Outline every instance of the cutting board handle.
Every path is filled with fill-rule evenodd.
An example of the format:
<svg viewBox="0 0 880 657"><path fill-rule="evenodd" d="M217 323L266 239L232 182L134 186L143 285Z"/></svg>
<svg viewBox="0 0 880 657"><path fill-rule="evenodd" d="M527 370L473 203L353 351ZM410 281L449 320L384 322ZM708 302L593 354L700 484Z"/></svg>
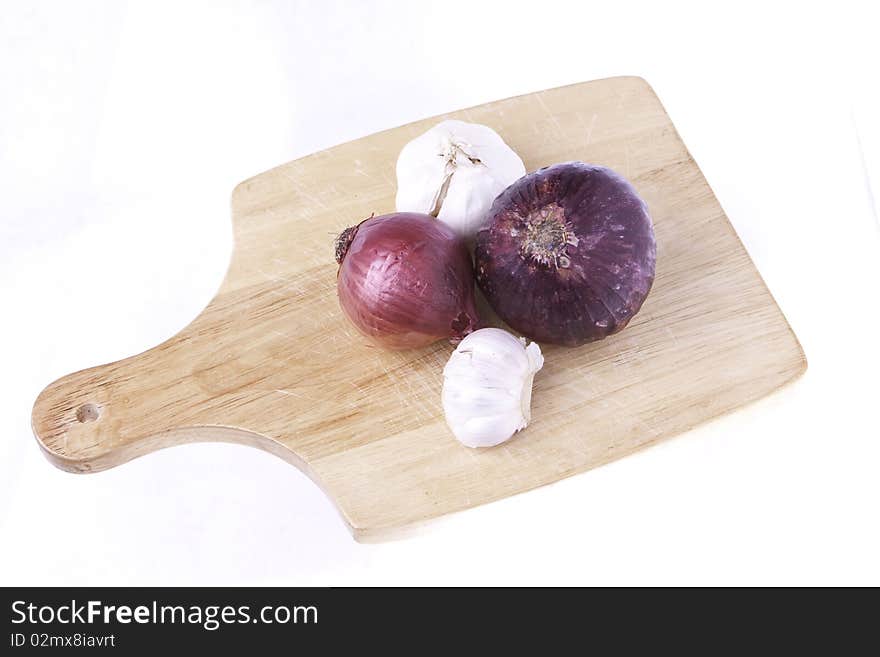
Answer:
<svg viewBox="0 0 880 657"><path fill-rule="evenodd" d="M64 376L47 386L36 399L32 413L32 425L35 437L48 459L59 468L74 472L92 472L109 468L155 450L183 443L209 440L241 442L267 448L268 439L240 429L205 425L199 415L212 406L212 395L205 387L194 383L192 369L180 371L179 365L192 331L190 327L165 343L138 355Z"/></svg>

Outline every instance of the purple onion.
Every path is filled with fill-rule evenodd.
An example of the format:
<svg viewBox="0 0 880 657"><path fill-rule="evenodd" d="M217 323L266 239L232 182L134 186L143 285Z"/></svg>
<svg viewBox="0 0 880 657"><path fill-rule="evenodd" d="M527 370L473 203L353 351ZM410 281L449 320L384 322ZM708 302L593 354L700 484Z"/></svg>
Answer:
<svg viewBox="0 0 880 657"><path fill-rule="evenodd" d="M629 182L611 169L581 162L567 162L542 169L517 180L496 198L484 225L477 235L475 258L477 282L494 310L511 328L535 341L574 346L601 339L624 328L639 310L651 288L655 271L656 245L652 223L646 205Z"/></svg>
<svg viewBox="0 0 880 657"><path fill-rule="evenodd" d="M335 255L338 263L337 290L340 305L354 326L378 345L391 349L406 349L422 347L444 338L458 341L480 325L474 298L474 279L470 255L465 244L450 227L428 215L413 213L396 213L373 217L345 230L335 241Z"/></svg>

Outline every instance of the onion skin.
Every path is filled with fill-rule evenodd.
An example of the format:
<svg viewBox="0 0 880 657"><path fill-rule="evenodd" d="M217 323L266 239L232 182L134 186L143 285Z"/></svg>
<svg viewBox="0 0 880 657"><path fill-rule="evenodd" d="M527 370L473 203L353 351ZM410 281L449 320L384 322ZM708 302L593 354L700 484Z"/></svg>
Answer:
<svg viewBox="0 0 880 657"><path fill-rule="evenodd" d="M623 329L639 310L651 288L655 273L656 245L652 222L646 205L629 182L611 169L581 162L568 162L541 169L516 181L496 198L483 229L478 232L475 251L477 282L493 309L512 329L538 342L575 346L603 338Z"/></svg>
<svg viewBox="0 0 880 657"><path fill-rule="evenodd" d="M343 232L336 241L336 256L339 263L337 290L341 308L357 329L378 345L391 349L419 348L444 338L456 341L479 327L479 321L475 305L473 267L466 245L452 229L428 215L413 213L395 213L371 218Z"/></svg>

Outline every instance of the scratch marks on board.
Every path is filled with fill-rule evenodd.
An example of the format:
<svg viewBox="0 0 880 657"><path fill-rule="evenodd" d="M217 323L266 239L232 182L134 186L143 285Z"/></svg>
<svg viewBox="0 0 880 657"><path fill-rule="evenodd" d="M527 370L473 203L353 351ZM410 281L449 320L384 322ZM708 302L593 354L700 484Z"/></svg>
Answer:
<svg viewBox="0 0 880 657"><path fill-rule="evenodd" d="M598 113L593 113L590 121L588 126L586 127L585 146L589 146L592 142L592 137L593 133L598 117Z"/></svg>
<svg viewBox="0 0 880 657"><path fill-rule="evenodd" d="M274 392L287 396L291 396L313 402L318 402L318 400L314 398L297 392L292 390L286 389L275 389Z"/></svg>
<svg viewBox="0 0 880 657"><path fill-rule="evenodd" d="M285 169L281 172L284 177L291 185L294 191L300 196L306 199L322 210L332 209L318 196L313 195L307 190L307 186L301 178L294 175Z"/></svg>
<svg viewBox="0 0 880 657"><path fill-rule="evenodd" d="M563 139L565 138L565 132L562 128L557 118L547 105L543 98L543 92L535 93L535 98L548 118L555 131L558 138Z"/></svg>

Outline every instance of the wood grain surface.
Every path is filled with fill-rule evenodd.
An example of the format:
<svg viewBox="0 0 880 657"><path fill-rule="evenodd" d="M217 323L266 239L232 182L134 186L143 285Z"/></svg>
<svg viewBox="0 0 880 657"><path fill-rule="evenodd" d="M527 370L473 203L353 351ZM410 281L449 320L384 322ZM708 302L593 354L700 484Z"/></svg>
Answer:
<svg viewBox="0 0 880 657"><path fill-rule="evenodd" d="M362 138L277 167L237 185L232 197L235 249L226 278L209 306L175 337L135 357L68 375L49 385L34 402L33 430L45 454L57 467L81 473L102 470L164 447L195 441L232 441L268 450L299 467L327 492L357 539L381 539L414 524L541 486L614 460L762 397L799 375L807 367L803 351L649 84L637 77L618 77L534 93L436 117ZM582 160L612 167L630 179L649 205L655 223L658 247L656 282L644 306L626 330L603 341L575 349L547 346L545 368L536 376L531 425L504 446L476 451L459 445L445 426L440 401L442 369L453 347L442 342L421 350L389 353L367 344L343 318L336 299L332 239L340 230L372 214L394 211L396 156L403 145L442 118L457 118L493 126L522 157L529 171L560 161Z"/></svg>

